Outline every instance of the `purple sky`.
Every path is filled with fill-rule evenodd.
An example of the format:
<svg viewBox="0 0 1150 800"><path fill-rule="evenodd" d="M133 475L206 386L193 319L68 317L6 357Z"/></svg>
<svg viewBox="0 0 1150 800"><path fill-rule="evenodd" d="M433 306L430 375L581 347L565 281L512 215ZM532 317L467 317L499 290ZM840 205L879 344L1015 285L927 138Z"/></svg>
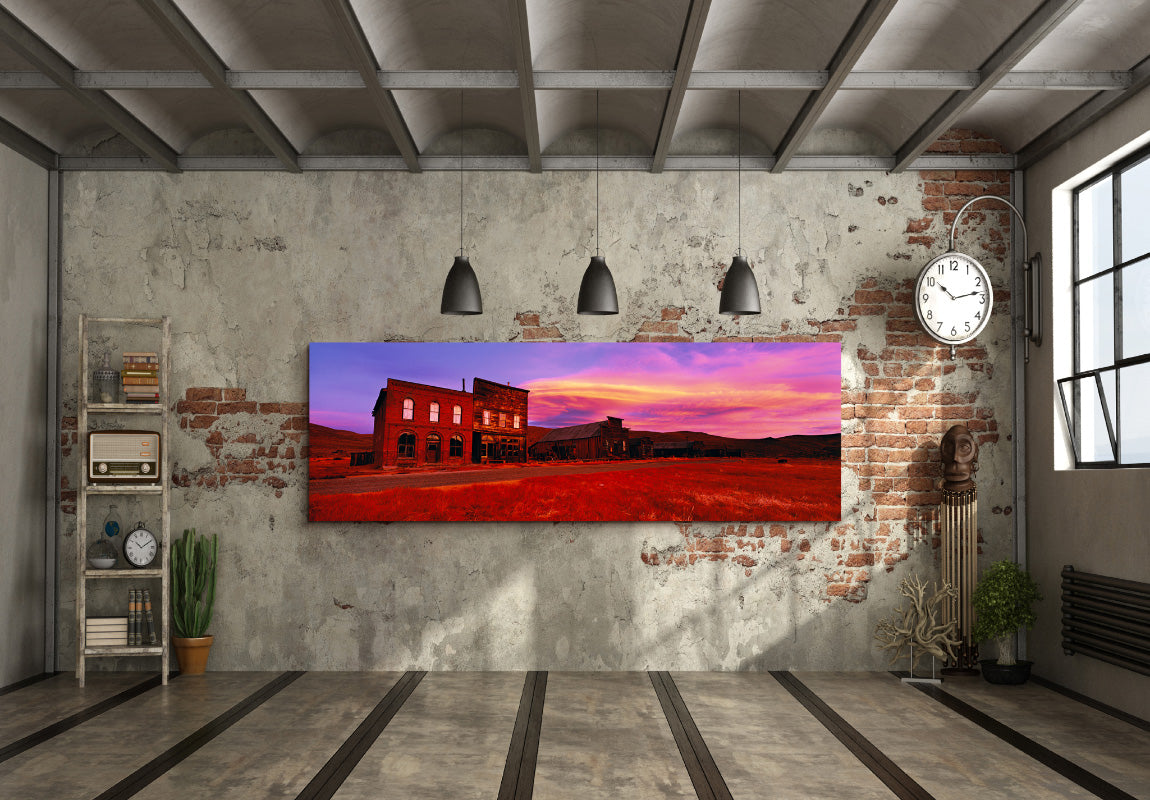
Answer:
<svg viewBox="0 0 1150 800"><path fill-rule="evenodd" d="M835 343L312 343L309 352L309 396L310 422L365 434L372 432L371 410L388 377L459 390L463 378L471 391L474 376L530 390L528 425L559 427L601 420L608 415L622 417L626 426L636 430L674 431L687 430L737 438L833 433L841 431L840 346Z"/></svg>

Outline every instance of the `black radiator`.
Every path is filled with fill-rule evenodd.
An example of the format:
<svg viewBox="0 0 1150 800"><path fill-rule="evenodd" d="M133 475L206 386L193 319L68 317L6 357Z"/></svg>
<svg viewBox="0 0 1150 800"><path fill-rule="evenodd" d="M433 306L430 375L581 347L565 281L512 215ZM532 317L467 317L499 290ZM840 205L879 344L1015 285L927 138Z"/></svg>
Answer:
<svg viewBox="0 0 1150 800"><path fill-rule="evenodd" d="M1067 654L1079 653L1146 675L1150 675L1150 584L1076 571L1071 565L1062 569L1062 647Z"/></svg>

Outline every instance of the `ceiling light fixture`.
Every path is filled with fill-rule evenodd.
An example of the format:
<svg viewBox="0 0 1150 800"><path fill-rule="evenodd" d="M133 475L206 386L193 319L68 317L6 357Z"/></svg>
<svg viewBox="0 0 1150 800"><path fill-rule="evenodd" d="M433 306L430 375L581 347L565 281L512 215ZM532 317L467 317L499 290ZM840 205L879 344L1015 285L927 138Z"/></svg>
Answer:
<svg viewBox="0 0 1150 800"><path fill-rule="evenodd" d="M599 249L599 92L596 90L595 103L596 112L595 143L596 223L595 234L596 250L582 278L578 299L577 312L581 315L609 315L618 314L618 306L616 290L612 275Z"/></svg>
<svg viewBox="0 0 1150 800"><path fill-rule="evenodd" d="M753 271L743 252L741 245L742 220L741 215L741 146L742 134L741 111L741 91L738 92L738 100L738 248L724 279L721 291L719 313L727 315L752 314L761 314L759 292Z"/></svg>
<svg viewBox="0 0 1150 800"><path fill-rule="evenodd" d="M476 275L469 262L469 258L465 254L463 243L464 214L463 209L463 91L460 95L459 156L460 218L460 249L449 272L443 290L441 302L441 315L474 315L482 313L482 301L480 289Z"/></svg>

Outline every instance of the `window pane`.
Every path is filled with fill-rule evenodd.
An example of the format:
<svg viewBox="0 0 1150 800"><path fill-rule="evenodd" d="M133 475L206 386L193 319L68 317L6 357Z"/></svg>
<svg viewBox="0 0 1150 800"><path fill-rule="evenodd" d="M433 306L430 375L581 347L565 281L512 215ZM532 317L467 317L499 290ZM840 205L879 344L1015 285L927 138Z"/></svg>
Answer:
<svg viewBox="0 0 1150 800"><path fill-rule="evenodd" d="M1123 262L1150 253L1150 227L1147 223L1150 218L1150 157L1120 174L1121 188L1121 237Z"/></svg>
<svg viewBox="0 0 1150 800"><path fill-rule="evenodd" d="M1120 427L1122 463L1150 463L1150 415L1145 414L1147 399L1150 395L1150 363L1121 368L1119 376L1122 414Z"/></svg>
<svg viewBox="0 0 1150 800"><path fill-rule="evenodd" d="M1083 371L1114 364L1114 320L1113 273L1087 281L1079 286L1079 363L1078 370Z"/></svg>
<svg viewBox="0 0 1150 800"><path fill-rule="evenodd" d="M1094 377L1090 376L1058 383L1063 393L1066 406L1073 415L1077 403L1077 422L1070 421L1078 447L1078 460L1084 462L1112 461L1115 459Z"/></svg>
<svg viewBox="0 0 1150 800"><path fill-rule="evenodd" d="M1101 373L1099 377L1102 384L1103 400L1110 418L1112 425L1117 426L1117 378L1118 370L1112 369Z"/></svg>
<svg viewBox="0 0 1150 800"><path fill-rule="evenodd" d="M1150 293L1150 258L1127 267L1121 271L1122 317L1122 357L1127 358L1150 353Z"/></svg>
<svg viewBox="0 0 1150 800"><path fill-rule="evenodd" d="M1078 193L1078 278L1082 279L1114 266L1113 253L1113 208L1112 179L1108 177Z"/></svg>

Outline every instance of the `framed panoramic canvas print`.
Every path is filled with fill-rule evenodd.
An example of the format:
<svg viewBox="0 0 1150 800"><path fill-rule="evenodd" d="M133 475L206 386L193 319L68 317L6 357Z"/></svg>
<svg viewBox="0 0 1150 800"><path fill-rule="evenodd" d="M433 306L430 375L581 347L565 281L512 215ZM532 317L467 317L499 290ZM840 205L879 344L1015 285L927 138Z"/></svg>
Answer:
<svg viewBox="0 0 1150 800"><path fill-rule="evenodd" d="M840 519L841 347L836 343L736 343L312 343L309 355L309 520L314 521L637 521L836 521Z"/></svg>

